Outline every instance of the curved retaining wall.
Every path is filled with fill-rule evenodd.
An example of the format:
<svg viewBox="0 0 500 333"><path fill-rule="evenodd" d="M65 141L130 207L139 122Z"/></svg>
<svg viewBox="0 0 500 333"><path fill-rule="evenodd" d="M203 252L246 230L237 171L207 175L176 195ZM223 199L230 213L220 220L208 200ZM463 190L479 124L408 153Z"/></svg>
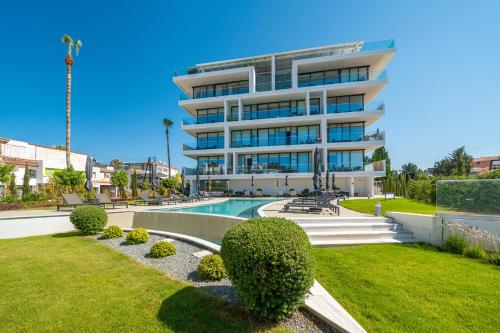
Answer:
<svg viewBox="0 0 500 333"><path fill-rule="evenodd" d="M213 242L220 243L225 233L233 226L245 220L244 218L233 217L220 215L202 214L178 212L169 212L147 211L145 212L135 212L133 219L133 228L141 227L149 229L177 233L196 237Z"/></svg>

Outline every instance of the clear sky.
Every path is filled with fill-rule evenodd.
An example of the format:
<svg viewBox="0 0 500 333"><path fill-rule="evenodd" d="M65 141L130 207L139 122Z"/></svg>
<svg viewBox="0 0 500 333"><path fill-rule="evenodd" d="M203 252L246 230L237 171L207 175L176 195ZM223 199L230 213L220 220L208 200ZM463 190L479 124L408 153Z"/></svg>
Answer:
<svg viewBox="0 0 500 333"><path fill-rule="evenodd" d="M194 165L193 161L182 156L182 141L194 141L180 130L180 120L187 115L177 106L179 93L171 78L174 69L199 63L358 40L371 41L396 38L397 54L388 68L389 85L377 99L386 102L386 116L374 126L386 131L386 145L395 166L411 161L425 168L462 144L474 156L500 154L500 105L497 99L500 94L500 1L269 1L98 1L3 1L0 10L0 136L47 145L65 144L65 47L59 39L64 32L82 40L84 45L73 67L72 124L72 150L90 153L102 162L116 158L133 161L144 160L150 155L166 161L165 139L161 121L164 116L173 119L175 126L171 134L172 164L176 167Z"/></svg>

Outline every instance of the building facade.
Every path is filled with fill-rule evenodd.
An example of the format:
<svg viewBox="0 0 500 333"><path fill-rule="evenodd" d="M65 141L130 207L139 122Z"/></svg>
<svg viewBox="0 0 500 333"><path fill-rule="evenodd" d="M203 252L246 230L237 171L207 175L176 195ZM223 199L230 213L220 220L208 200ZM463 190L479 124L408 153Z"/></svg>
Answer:
<svg viewBox="0 0 500 333"><path fill-rule="evenodd" d="M23 179L26 167L28 167L30 175L30 185L34 191L37 186L47 184L51 179L53 172L57 170L61 170L66 168L66 159L65 150L45 146L11 139L0 138L0 164L11 164L15 166L13 172L16 179L16 185L20 187L23 183ZM110 184L110 175L114 169L109 168L93 167L93 185L96 191L100 193L103 189L107 189L111 194L116 194L116 189ZM84 172L86 163L87 155L81 153L71 152L70 157L70 161L75 170ZM0 184L0 197L4 192L5 184Z"/></svg>
<svg viewBox="0 0 500 333"><path fill-rule="evenodd" d="M393 40L366 43L362 41L218 62L201 64L176 72L172 80L182 91L179 104L191 117L183 120L181 128L193 137L193 143L184 143L183 154L193 159L197 166L193 169L186 169L186 178L191 181L191 190L196 191L196 178L202 182L218 180L227 182L230 189L237 191L261 189L266 194L275 194L292 190L300 192L306 189L312 190L312 163L314 150L317 146L321 152L323 172L327 169L335 174L336 186L355 195L365 196L374 194L374 178L385 176L385 161L365 164L365 156L385 144L385 132L370 129L375 122L385 114L384 103L373 101L388 83L385 68L395 54L395 44Z"/></svg>
<svg viewBox="0 0 500 333"><path fill-rule="evenodd" d="M472 163L471 174L475 175L487 172L494 170L500 169L500 154L499 156L495 156L481 157L473 158Z"/></svg>

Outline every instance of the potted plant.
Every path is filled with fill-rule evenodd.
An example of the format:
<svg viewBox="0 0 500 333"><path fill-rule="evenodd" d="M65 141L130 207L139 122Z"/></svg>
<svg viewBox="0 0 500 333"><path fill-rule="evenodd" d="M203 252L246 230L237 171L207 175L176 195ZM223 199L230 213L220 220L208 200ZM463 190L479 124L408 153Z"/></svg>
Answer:
<svg viewBox="0 0 500 333"><path fill-rule="evenodd" d="M291 188L289 191L289 195L292 196L296 196L296 192L295 189Z"/></svg>
<svg viewBox="0 0 500 333"><path fill-rule="evenodd" d="M257 188L256 191L256 196L262 196L263 192L262 194L262 189L261 188Z"/></svg>

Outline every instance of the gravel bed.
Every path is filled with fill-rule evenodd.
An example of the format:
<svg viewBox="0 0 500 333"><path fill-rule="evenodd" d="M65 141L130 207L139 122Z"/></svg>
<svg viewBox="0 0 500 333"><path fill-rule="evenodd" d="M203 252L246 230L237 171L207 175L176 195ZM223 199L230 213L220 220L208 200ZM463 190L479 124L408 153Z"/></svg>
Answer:
<svg viewBox="0 0 500 333"><path fill-rule="evenodd" d="M236 291L228 278L217 281L206 281L197 276L196 270L201 260L192 254L206 249L190 242L174 239L170 239L164 236L154 235L150 235L150 239L147 243L134 245L127 245L125 237L110 239L104 239L96 237L97 240L144 263L169 274L178 279L189 282L193 285L211 293L230 302L242 304L241 300L238 297ZM335 332L331 327L304 309L300 309L287 318L281 321L279 324L296 332L305 333L312 333ZM177 250L176 254L162 258L154 258L149 255L150 247L156 242L162 240L170 240Z"/></svg>

